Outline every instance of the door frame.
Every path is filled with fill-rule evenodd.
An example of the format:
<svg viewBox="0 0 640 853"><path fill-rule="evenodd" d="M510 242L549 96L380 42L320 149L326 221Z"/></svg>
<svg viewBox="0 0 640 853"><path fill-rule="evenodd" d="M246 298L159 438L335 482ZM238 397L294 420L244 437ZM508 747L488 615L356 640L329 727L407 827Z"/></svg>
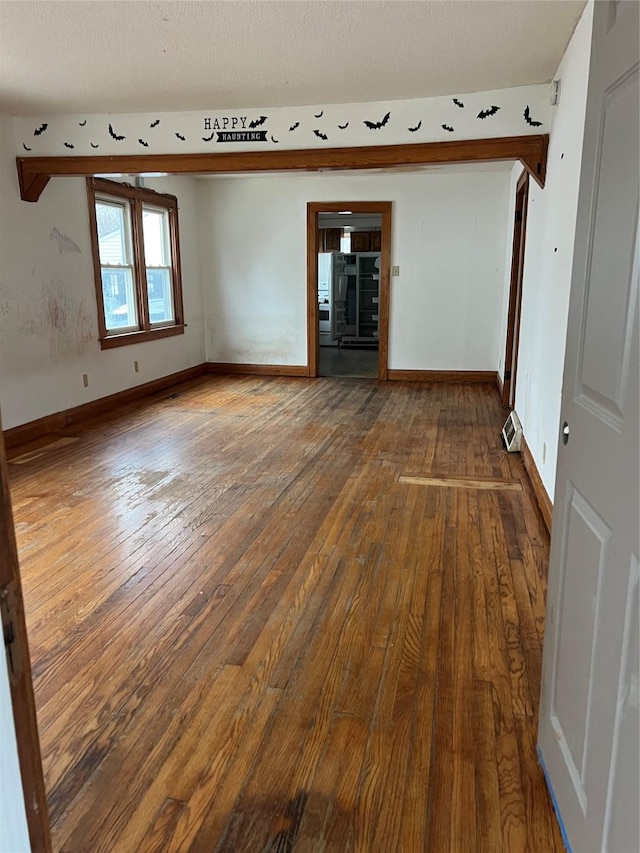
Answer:
<svg viewBox="0 0 640 853"><path fill-rule="evenodd" d="M526 242L526 229L528 204L529 174L524 170L516 183L513 239L505 353L502 389L502 401L504 408L515 409L515 398L519 343L524 262Z"/></svg>
<svg viewBox="0 0 640 853"><path fill-rule="evenodd" d="M8 478L4 440L1 435L0 423L0 552L0 596L2 608L2 624L10 638L7 657L16 741L29 838L33 853L51 853L52 847L37 721L18 557Z"/></svg>
<svg viewBox="0 0 640 853"><path fill-rule="evenodd" d="M377 214L381 215L381 244L379 298L379 326L378 379L385 382L388 378L388 352L389 322L392 201L336 201L332 202L307 202L307 376L318 377L319 345L318 285L318 255L320 246L318 222L319 212L335 212L347 209L357 213Z"/></svg>

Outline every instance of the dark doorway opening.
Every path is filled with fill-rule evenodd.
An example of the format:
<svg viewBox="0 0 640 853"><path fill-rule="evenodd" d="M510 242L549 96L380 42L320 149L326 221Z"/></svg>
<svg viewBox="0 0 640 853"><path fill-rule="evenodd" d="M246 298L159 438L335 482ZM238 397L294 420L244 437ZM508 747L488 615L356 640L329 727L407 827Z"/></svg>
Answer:
<svg viewBox="0 0 640 853"><path fill-rule="evenodd" d="M307 207L307 304L308 372L310 376L326 375L375 377L386 381L388 373L388 343L391 222L391 202L310 202ZM320 227L334 224L332 218L342 217L346 223L348 216L376 219L354 237L349 233L348 247L344 242L345 227ZM332 269L324 278L332 284L321 295L322 284L319 272L319 258L326 255ZM323 336L321 356L321 324Z"/></svg>
<svg viewBox="0 0 640 853"><path fill-rule="evenodd" d="M528 172L523 172L516 185L516 196L509 300L502 398L503 405L512 410L515 405L516 377L517 370L524 262L529 179Z"/></svg>

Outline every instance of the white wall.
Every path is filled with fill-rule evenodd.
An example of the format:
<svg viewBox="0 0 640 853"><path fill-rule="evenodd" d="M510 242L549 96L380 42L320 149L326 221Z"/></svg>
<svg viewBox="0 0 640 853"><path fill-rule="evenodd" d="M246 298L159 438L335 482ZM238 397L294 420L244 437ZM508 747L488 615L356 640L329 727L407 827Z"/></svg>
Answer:
<svg viewBox="0 0 640 853"><path fill-rule="evenodd" d="M522 422L525 436L545 487L552 499L554 493L563 368L584 125L593 7L591 3L586 7L555 76L561 83L559 106L554 109L548 159L546 186L542 191L534 181L530 182L516 396L516 410Z"/></svg>
<svg viewBox="0 0 640 853"><path fill-rule="evenodd" d="M499 336L501 331L509 196L509 169L504 166L467 167L416 173L299 176L235 177L202 180L199 189L201 216L200 249L205 306L207 359L213 361L294 365L306 363L306 205L308 201L337 200L388 200L393 202L392 264L400 266L400 276L391 280L389 367L393 369L497 370Z"/></svg>
<svg viewBox="0 0 640 853"><path fill-rule="evenodd" d="M262 107L208 111L133 113L30 115L16 117L17 138L20 154L25 157L94 155L98 146L100 155L176 154L209 153L219 148L219 131L225 132L223 151L280 151L288 149L316 149L358 146L397 145L421 142L535 135L547 131L550 109L545 84L466 93L454 92L441 96L372 102ZM477 116L489 104L500 109L487 120L478 122ZM523 112L527 105L540 125L528 125L523 120ZM366 123L374 121L382 124L373 133ZM461 110L453 101L453 94L465 105ZM44 125L44 131L37 134L33 131Z"/></svg>
<svg viewBox="0 0 640 853"><path fill-rule="evenodd" d="M12 118L2 115L0 122L0 399L4 429L158 378L204 361L202 301L197 259L197 215L194 179L187 177L158 178L146 184L178 196L180 209L180 229L184 302L187 327L184 335L103 351L98 344L97 317L85 181L79 178L52 179L36 205L19 199ZM89 388L83 388L82 374L89 374ZM133 360L139 361L139 373L134 373ZM70 239L66 242L55 239L55 233Z"/></svg>
<svg viewBox="0 0 640 853"><path fill-rule="evenodd" d="M6 657L3 650L0 654L0 853L27 853L30 849L18 758Z"/></svg>

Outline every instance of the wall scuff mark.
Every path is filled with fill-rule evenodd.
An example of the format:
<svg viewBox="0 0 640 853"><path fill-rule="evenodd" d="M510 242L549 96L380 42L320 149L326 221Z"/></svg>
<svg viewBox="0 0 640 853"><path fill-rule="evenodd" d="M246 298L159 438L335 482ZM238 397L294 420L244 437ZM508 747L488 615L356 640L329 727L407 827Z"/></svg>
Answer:
<svg viewBox="0 0 640 853"><path fill-rule="evenodd" d="M52 360L56 362L63 358L82 354L95 336L93 330L93 320L91 314L87 311L83 300L77 301L70 293L61 279L54 279L42 284L42 330L47 336Z"/></svg>
<svg viewBox="0 0 640 853"><path fill-rule="evenodd" d="M55 240L58 245L59 253L81 253L81 250L77 244L70 238L61 233L57 227L54 227L49 238L50 241Z"/></svg>

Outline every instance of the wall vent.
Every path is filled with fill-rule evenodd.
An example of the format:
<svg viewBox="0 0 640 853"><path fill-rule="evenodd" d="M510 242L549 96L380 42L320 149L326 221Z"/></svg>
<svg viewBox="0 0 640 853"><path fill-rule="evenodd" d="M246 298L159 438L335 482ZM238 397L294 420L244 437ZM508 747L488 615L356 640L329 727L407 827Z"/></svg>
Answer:
<svg viewBox="0 0 640 853"><path fill-rule="evenodd" d="M522 433L522 426L516 413L513 410L509 415L504 425L501 433L501 437L507 451L512 452L520 451L521 447Z"/></svg>

